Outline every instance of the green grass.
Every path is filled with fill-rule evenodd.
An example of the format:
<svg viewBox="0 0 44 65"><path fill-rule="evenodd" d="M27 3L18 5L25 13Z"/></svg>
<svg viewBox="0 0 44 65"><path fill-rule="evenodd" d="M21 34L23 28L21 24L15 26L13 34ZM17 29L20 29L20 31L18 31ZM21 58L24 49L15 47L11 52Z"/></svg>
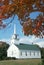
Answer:
<svg viewBox="0 0 44 65"><path fill-rule="evenodd" d="M0 61L0 65L39 65L37 64L41 63L41 59L28 59L24 60L8 60Z"/></svg>

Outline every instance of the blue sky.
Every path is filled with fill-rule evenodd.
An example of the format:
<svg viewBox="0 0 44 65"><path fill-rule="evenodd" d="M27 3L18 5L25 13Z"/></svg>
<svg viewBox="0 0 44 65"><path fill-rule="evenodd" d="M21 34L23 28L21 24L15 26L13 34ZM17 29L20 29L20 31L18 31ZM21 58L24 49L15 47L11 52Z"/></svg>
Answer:
<svg viewBox="0 0 44 65"><path fill-rule="evenodd" d="M24 36L21 28L23 27L20 25L17 15L16 17L15 15L13 22L4 29L0 30L0 39L7 38L5 39L9 39L13 33L14 28L14 24L18 25L17 26L17 32L21 38L21 36ZM30 14L30 17L33 18L31 19L36 18L36 15L37 17L39 13L37 12L35 13ZM10 22L12 18L11 16L11 18L4 20L6 22Z"/></svg>
<svg viewBox="0 0 44 65"><path fill-rule="evenodd" d="M22 31L22 26L20 24L17 16L15 16L14 19L10 25L9 25L4 29L0 30L0 40L6 39L6 40L10 39L14 32L14 24L16 24L17 30L17 34L18 34L20 38L24 37L24 35ZM38 16L39 12L34 12L36 13L31 13L30 16L32 19L37 17L35 16ZM10 18L2 21L6 21L4 22L7 23L11 21L12 19L12 17ZM29 37L28 35L29 40L31 37L32 36ZM39 41L40 41L40 40L39 39Z"/></svg>

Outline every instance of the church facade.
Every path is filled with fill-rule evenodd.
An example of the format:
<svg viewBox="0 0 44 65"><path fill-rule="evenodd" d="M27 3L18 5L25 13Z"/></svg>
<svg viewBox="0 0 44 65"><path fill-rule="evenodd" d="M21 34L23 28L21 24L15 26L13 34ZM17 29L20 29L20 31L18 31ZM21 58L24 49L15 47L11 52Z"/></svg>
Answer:
<svg viewBox="0 0 44 65"><path fill-rule="evenodd" d="M30 44L32 45L20 43L19 45L12 44L8 49L7 52L7 57L11 57L14 58L19 59L32 58L41 58L41 53L39 48L38 45L34 45Z"/></svg>
<svg viewBox="0 0 44 65"><path fill-rule="evenodd" d="M27 44L22 43L22 41L20 44L18 36L16 32L16 27L14 27L15 29L14 30L14 34L12 36L10 44L11 44L7 51L7 57L16 58L16 59L20 59L33 58L41 58L41 54L39 46L37 45L27 43ZM26 40L25 39L25 41L26 41Z"/></svg>

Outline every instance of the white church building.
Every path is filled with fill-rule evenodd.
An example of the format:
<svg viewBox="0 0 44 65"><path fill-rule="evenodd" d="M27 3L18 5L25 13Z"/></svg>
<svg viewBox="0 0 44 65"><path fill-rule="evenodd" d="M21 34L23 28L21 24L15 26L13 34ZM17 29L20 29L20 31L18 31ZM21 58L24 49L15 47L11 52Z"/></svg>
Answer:
<svg viewBox="0 0 44 65"><path fill-rule="evenodd" d="M16 58L16 59L20 59L33 58L41 58L41 54L39 46L34 44L27 44L29 43L25 44L21 42L20 44L19 39L16 32L16 26L13 28L15 28L14 31L14 33L11 39L10 45L11 44L8 49L7 52L7 57ZM26 41L26 40L25 39L25 41Z"/></svg>

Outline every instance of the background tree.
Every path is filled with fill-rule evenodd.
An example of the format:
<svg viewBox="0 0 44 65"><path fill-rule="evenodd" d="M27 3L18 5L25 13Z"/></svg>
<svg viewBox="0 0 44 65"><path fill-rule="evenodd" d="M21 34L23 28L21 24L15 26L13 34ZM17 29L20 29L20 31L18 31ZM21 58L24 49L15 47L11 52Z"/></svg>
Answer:
<svg viewBox="0 0 44 65"><path fill-rule="evenodd" d="M9 46L6 42L2 42L1 40L0 45L0 60L3 60L7 58L7 50Z"/></svg>
<svg viewBox="0 0 44 65"><path fill-rule="evenodd" d="M25 35L27 35L32 34L30 35L34 34L34 35L43 37L44 33L44 0L0 0L0 29L4 28L8 25L3 23L5 22L2 22L2 20L6 19L14 15L17 15L19 19L20 23L23 27L23 31ZM32 20L29 16L31 15L29 14L33 12L41 12L40 16L39 14L37 18Z"/></svg>
<svg viewBox="0 0 44 65"><path fill-rule="evenodd" d="M44 48L41 48L41 58L44 59Z"/></svg>
<svg viewBox="0 0 44 65"><path fill-rule="evenodd" d="M41 53L42 65L44 65L44 48L41 48Z"/></svg>

